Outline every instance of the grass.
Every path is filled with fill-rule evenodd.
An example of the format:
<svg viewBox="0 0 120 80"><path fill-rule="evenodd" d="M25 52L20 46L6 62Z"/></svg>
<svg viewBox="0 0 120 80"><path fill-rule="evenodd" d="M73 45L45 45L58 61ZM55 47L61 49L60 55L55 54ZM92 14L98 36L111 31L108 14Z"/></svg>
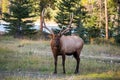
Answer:
<svg viewBox="0 0 120 80"><path fill-rule="evenodd" d="M119 48L120 48L119 46L118 46L106 44L100 44L98 45L93 44L89 45L85 45L84 48L83 53L86 55L91 55L95 56L93 55L98 56L120 56L120 52L119 54L120 50Z"/></svg>
<svg viewBox="0 0 120 80"><path fill-rule="evenodd" d="M66 75L62 74L62 62L61 57L59 57L58 62L58 73L57 75L53 75L54 65L53 58L50 47L49 42L50 41L45 41L41 40L37 41L27 40L21 40L10 38L0 38L0 80L2 79L5 80L69 80L67 79L76 80L118 80L120 79L120 63L115 63L105 62L93 59L88 59L81 57L80 70L80 74L76 75L74 73L76 62L74 58L72 56L66 57ZM93 56L106 57L104 56L119 57L120 55L120 51L118 46L104 45L85 45L81 55L86 56Z"/></svg>
<svg viewBox="0 0 120 80"><path fill-rule="evenodd" d="M119 80L120 78L115 76L119 76L120 74L120 73L108 72L104 73L97 73L85 75L73 75L75 74L71 75L42 75L38 74L41 76L36 76L32 74L28 74L31 76L26 75L28 76L23 75L25 76L20 75L22 76L18 76L14 75L12 76L8 76L4 79L7 80Z"/></svg>

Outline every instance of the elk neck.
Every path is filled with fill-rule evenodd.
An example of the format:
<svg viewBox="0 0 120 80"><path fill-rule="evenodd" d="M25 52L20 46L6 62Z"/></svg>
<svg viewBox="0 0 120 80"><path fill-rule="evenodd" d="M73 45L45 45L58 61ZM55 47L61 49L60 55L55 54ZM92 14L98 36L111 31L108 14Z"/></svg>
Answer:
<svg viewBox="0 0 120 80"><path fill-rule="evenodd" d="M58 51L62 50L61 49L61 47L60 38L62 37L55 35L53 39L52 37L51 46L57 50Z"/></svg>

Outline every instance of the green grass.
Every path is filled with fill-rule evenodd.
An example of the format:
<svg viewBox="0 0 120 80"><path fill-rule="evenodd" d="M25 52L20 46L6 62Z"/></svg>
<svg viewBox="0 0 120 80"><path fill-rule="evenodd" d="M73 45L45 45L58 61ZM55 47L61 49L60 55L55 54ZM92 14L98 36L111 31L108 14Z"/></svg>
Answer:
<svg viewBox="0 0 120 80"><path fill-rule="evenodd" d="M97 73L85 75L77 75L71 74L73 75L61 75L63 74L59 75L51 75L53 74L47 75L38 75L37 73L38 76L33 75L33 74L30 76L24 76L26 75L22 76L18 76L14 75L15 76L9 76L5 77L5 80L119 80L120 78L120 77L117 77L120 75L120 71L118 74L118 72L114 73L116 72L107 72L105 73Z"/></svg>
<svg viewBox="0 0 120 80"><path fill-rule="evenodd" d="M90 45L85 45L83 50L83 54L87 55L100 56L119 56L120 58L120 52L119 54L120 50L120 46L111 45L107 44L103 44L95 45L97 44L92 44Z"/></svg>
<svg viewBox="0 0 120 80"><path fill-rule="evenodd" d="M58 62L58 73L59 74L55 75L52 74L54 69L54 63L52 53L50 48L49 41L45 41L41 40L37 41L27 40L21 40L10 38L0 38L0 80L2 79L5 80L41 80L60 80L60 79L64 80L68 79L77 80L115 80L120 79L120 63L113 63L105 62L94 59L88 59L81 57L80 70L80 74L76 75L74 73L76 63L75 59L71 56L70 57L66 57L66 75L62 74L62 61L61 57L59 57ZM88 56L97 56L101 57L110 56L112 57L113 56L119 57L120 55L120 51L118 46L104 45L85 45L82 51L82 55L87 57ZM4 76L4 77L1 76L5 75ZM30 74L32 75L29 75Z"/></svg>

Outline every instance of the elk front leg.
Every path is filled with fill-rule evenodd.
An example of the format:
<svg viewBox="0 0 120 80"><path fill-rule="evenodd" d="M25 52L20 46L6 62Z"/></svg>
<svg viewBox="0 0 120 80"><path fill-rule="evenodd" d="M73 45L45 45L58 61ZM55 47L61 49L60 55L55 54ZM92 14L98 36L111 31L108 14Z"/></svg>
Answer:
<svg viewBox="0 0 120 80"><path fill-rule="evenodd" d="M65 55L63 53L62 58L62 59L63 71L64 75L66 73L65 68Z"/></svg>
<svg viewBox="0 0 120 80"><path fill-rule="evenodd" d="M54 74L58 73L57 72L57 64L58 56L56 55L54 55L54 66L55 64Z"/></svg>
<svg viewBox="0 0 120 80"><path fill-rule="evenodd" d="M77 64L75 73L79 73L79 68L80 58L78 56L77 60Z"/></svg>

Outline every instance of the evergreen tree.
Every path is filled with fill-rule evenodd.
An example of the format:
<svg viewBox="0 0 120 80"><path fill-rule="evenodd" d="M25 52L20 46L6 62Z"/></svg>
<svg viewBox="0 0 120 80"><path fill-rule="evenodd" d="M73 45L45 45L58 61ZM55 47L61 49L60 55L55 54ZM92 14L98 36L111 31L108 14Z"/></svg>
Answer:
<svg viewBox="0 0 120 80"><path fill-rule="evenodd" d="M42 14L42 11L45 7L47 10L47 16L48 17L44 16L49 19L53 16L51 15L53 11L52 9L55 9L55 5L56 1L60 1L58 0L36 0L35 5L36 3L36 14L40 16L40 29L42 32L43 28L43 27L42 23L43 25L42 20L43 18L41 12Z"/></svg>
<svg viewBox="0 0 120 80"><path fill-rule="evenodd" d="M78 29L79 28L81 28L83 31L84 29L83 24L82 24L84 21L86 13L84 10L85 8L81 5L80 1L81 2L80 0L62 0L59 4L58 6L59 12L58 12L56 17L56 21L59 25L59 26L61 29L64 25L66 28L69 23L70 19L70 14L73 13L74 14L74 18L72 24L73 22L74 26L77 26L77 33L78 31L78 35L79 34L82 36L83 36L83 34L81 35L81 33L80 29Z"/></svg>
<svg viewBox="0 0 120 80"><path fill-rule="evenodd" d="M120 44L120 0L115 0L117 4L117 19L116 20L117 24L116 27L117 25L116 31L117 29L117 33L115 37L116 42Z"/></svg>
<svg viewBox="0 0 120 80"><path fill-rule="evenodd" d="M97 36L93 36L94 38L99 37L104 37L106 32L105 31L105 22L106 24L105 19L105 8L104 1L106 0L92 0L94 1L90 0L82 0L83 5L85 6L88 12L88 13L90 16L87 20L86 22L85 20L85 25L88 30L89 31L90 31L89 36L94 34L90 30L93 30L91 29L95 30L94 27L97 29L100 29L100 33L98 34L101 34ZM107 2L107 7L108 11L107 9L108 15L107 13L108 21L108 25L109 33L107 33L109 37L109 38L113 37L114 33L115 34L114 30L115 26L115 20L116 16L115 15L117 14L116 9L117 7L114 0L107 0L106 4Z"/></svg>
<svg viewBox="0 0 120 80"><path fill-rule="evenodd" d="M33 21L35 21L30 18L35 17L32 13L33 9L32 6L32 2L29 0L10 0L10 8L9 6L10 13L4 13L4 18L2 19L8 23L8 25L5 25L8 27L4 27L7 29L8 33L14 36L15 37L20 38L24 36L32 36L30 35L35 33L35 29L32 27L34 26Z"/></svg>

